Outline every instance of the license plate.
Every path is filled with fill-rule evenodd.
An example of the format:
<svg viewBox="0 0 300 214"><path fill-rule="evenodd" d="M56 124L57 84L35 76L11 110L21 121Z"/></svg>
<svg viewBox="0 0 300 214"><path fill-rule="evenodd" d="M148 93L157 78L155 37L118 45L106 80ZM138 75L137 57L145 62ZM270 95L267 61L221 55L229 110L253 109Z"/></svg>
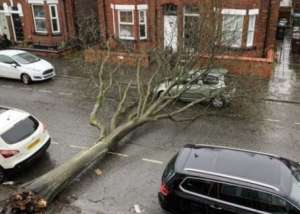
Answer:
<svg viewBox="0 0 300 214"><path fill-rule="evenodd" d="M40 143L40 139L38 139L36 140L29 145L27 147L28 150L31 150Z"/></svg>

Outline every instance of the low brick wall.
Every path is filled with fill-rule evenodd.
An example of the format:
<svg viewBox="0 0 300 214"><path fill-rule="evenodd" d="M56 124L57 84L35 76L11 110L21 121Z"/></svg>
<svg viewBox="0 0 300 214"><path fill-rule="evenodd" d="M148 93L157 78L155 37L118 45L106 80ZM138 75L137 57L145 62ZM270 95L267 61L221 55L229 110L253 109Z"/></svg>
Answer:
<svg viewBox="0 0 300 214"><path fill-rule="evenodd" d="M260 58L242 57L222 56L216 57L219 64L225 68L227 68L231 73L245 75L258 75L259 77L266 78L270 78L273 72L274 66L274 61L275 59L273 50L269 50L267 58Z"/></svg>
<svg viewBox="0 0 300 214"><path fill-rule="evenodd" d="M236 56L215 56L218 65L227 69L230 73L244 75L256 75L263 78L270 78L272 74L274 65L274 54L273 50L269 50L267 58L240 57ZM123 63L130 66L135 66L138 59L142 59L141 64L145 67L149 67L149 56L136 53L132 53L120 52L113 51L109 54L111 55L109 62L113 64L118 63ZM99 50L89 49L85 51L85 60L90 63L95 62L97 58L104 57L107 53L107 51ZM202 62L208 58L201 56L199 60Z"/></svg>
<svg viewBox="0 0 300 214"><path fill-rule="evenodd" d="M75 48L67 48L59 50L48 50L44 49L28 48L13 47L12 49L22 50L27 51L38 56L43 57L51 57L56 58L65 56L72 53L77 49Z"/></svg>
<svg viewBox="0 0 300 214"><path fill-rule="evenodd" d="M125 52L111 51L110 54L109 63L113 64L122 63L123 63L130 66L136 66L139 59L140 61L141 59L141 65L144 67L149 67L149 56L136 53L129 53ZM84 54L85 58L85 61L91 63L95 62L98 59L100 59L106 56L109 53L105 50L101 50L87 49Z"/></svg>

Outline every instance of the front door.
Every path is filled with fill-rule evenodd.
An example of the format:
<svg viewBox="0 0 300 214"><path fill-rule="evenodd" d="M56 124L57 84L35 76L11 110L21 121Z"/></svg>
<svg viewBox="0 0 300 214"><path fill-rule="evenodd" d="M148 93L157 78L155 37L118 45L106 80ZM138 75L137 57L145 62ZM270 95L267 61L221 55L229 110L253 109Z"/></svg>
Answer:
<svg viewBox="0 0 300 214"><path fill-rule="evenodd" d="M8 39L12 38L10 36L9 26L8 28L8 26L6 16L4 15L5 14L0 12L0 35L6 34Z"/></svg>
<svg viewBox="0 0 300 214"><path fill-rule="evenodd" d="M164 46L166 49L170 49L175 52L177 51L177 45L178 33L177 16L175 15L165 15L164 18Z"/></svg>
<svg viewBox="0 0 300 214"><path fill-rule="evenodd" d="M12 14L12 18L14 26L15 33L16 37L16 41L22 41L24 37L23 32L23 28L21 19L19 15L20 14Z"/></svg>

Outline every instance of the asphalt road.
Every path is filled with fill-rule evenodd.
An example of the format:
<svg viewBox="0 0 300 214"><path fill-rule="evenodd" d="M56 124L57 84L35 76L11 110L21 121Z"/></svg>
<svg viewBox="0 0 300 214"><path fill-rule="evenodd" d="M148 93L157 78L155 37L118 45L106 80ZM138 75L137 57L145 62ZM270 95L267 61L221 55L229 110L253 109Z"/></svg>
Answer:
<svg viewBox="0 0 300 214"><path fill-rule="evenodd" d="M167 162L176 152L179 148L188 143L212 144L239 147L277 154L299 161L300 147L300 105L280 102L265 102L257 104L260 114L252 117L240 118L230 114L222 113L217 116L211 116L203 117L190 124L176 123L168 121L161 121L143 126L126 138L126 144L113 154L109 154L106 159L76 178L72 185L59 197L60 202L69 202L68 206L59 207L60 213L98 213L119 214L135 213L134 205L138 205L143 213L159 214L163 213L159 207L156 196L160 183L160 179L163 169ZM53 139L53 144L49 149L48 154L33 166L13 179L21 183L38 176L70 158L76 153L94 143L97 137L97 132L88 125L88 117L92 104L92 100L87 98L84 89L87 83L86 79L59 76L51 81L25 86L18 81L0 80L0 105L12 106L31 112L46 124ZM99 177L93 170L100 169L102 173Z"/></svg>

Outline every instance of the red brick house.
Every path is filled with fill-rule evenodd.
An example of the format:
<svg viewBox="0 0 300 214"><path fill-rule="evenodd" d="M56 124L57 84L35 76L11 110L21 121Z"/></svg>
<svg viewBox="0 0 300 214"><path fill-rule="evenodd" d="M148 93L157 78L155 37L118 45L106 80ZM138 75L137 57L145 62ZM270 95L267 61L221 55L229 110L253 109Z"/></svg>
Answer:
<svg viewBox="0 0 300 214"><path fill-rule="evenodd" d="M18 42L25 42L41 48L51 48L56 49L75 35L74 20L74 9L73 0L0 0L0 34L6 34L11 41Z"/></svg>
<svg viewBox="0 0 300 214"><path fill-rule="evenodd" d="M98 0L99 14L104 14L99 17L100 28L105 38L109 38L126 44L136 53L153 48L158 46L163 47L171 46L174 51L185 44L185 36L186 38L185 28L193 18L202 15L193 10L193 4L199 4L199 0ZM222 16L223 28L226 21L231 20L234 27L237 29L235 42L229 48L229 52L227 52L225 58L232 60L232 56L244 57L245 60L258 59L257 64L265 60L269 65L272 61L269 57L270 50L275 48L276 27L279 13L280 0L220 0L221 4L220 12ZM169 31L173 29L172 38L169 38ZM231 29L222 29L226 31Z"/></svg>

